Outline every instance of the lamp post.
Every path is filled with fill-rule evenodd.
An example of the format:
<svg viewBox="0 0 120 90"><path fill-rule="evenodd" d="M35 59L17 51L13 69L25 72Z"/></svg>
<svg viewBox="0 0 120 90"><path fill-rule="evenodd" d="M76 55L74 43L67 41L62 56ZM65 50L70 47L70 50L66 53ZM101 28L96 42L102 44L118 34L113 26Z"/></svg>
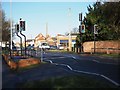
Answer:
<svg viewBox="0 0 120 90"><path fill-rule="evenodd" d="M69 24L69 51L71 51L71 45L72 47L71 43L72 45L71 33L71 22L70 24L71 20L70 19ZM69 19L71 16L71 8L69 8Z"/></svg>
<svg viewBox="0 0 120 90"><path fill-rule="evenodd" d="M11 34L10 38L11 36L10 41L10 56L11 58L12 46L12 0L10 0L10 34L11 32L10 36Z"/></svg>

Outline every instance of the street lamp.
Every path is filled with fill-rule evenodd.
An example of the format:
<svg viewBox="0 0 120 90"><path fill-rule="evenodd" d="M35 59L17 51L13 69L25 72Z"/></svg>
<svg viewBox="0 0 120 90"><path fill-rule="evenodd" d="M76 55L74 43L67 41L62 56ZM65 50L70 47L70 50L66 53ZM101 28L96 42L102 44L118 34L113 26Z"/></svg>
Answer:
<svg viewBox="0 0 120 90"><path fill-rule="evenodd" d="M69 51L71 51L71 45L72 47L71 43L72 45L71 33L71 23L70 22L72 21L69 21ZM69 19L71 16L71 8L69 8Z"/></svg>
<svg viewBox="0 0 120 90"><path fill-rule="evenodd" d="M11 57L12 45L12 0L10 0L10 31L11 35L10 38L11 36L10 45L10 57Z"/></svg>

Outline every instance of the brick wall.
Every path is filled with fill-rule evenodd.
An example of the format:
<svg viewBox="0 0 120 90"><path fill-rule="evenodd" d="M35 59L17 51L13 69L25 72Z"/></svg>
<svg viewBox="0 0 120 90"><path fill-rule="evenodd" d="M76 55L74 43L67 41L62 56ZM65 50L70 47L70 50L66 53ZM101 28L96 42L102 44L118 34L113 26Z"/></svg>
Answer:
<svg viewBox="0 0 120 90"><path fill-rule="evenodd" d="M120 41L96 41L95 45L96 47L95 51L98 52L111 53L120 53L120 50L116 50L119 49L120 49ZM89 41L91 42L84 42L83 45L83 51L86 52L93 52L94 50L94 41ZM93 49L92 50L92 48L93 48ZM102 48L103 48L103 49L102 50ZM112 49L111 50L111 48L112 48ZM114 49L114 50L113 51L113 49Z"/></svg>

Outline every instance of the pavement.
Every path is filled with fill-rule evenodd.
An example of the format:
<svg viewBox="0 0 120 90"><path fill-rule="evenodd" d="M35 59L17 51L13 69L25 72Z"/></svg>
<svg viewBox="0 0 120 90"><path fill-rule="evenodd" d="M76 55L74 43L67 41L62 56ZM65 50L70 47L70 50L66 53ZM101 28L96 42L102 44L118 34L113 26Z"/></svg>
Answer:
<svg viewBox="0 0 120 90"><path fill-rule="evenodd" d="M32 80L44 80L50 78L60 77L68 75L72 75L73 73L64 69L60 67L55 67L57 66L48 63L42 64L41 64L38 66L37 67L26 70L21 71L17 72L11 71L3 59L2 66L2 70L3 68L2 73L2 88L15 88L18 83L31 81Z"/></svg>

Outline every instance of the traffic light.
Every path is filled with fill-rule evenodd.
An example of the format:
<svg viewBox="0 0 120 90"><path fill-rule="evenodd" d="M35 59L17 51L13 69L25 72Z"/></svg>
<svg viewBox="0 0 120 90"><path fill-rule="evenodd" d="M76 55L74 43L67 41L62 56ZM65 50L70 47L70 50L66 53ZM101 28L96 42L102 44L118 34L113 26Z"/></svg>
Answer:
<svg viewBox="0 0 120 90"><path fill-rule="evenodd" d="M23 25L23 21L20 21L20 27L21 29Z"/></svg>
<svg viewBox="0 0 120 90"><path fill-rule="evenodd" d="M98 25L95 24L94 27L94 34L98 34Z"/></svg>
<svg viewBox="0 0 120 90"><path fill-rule="evenodd" d="M82 13L80 13L79 16L79 21L82 21Z"/></svg>
<svg viewBox="0 0 120 90"><path fill-rule="evenodd" d="M83 23L81 26L81 33L85 33L85 25Z"/></svg>
<svg viewBox="0 0 120 90"><path fill-rule="evenodd" d="M19 24L17 24L17 32L19 32Z"/></svg>
<svg viewBox="0 0 120 90"><path fill-rule="evenodd" d="M25 21L20 21L20 29L21 31L25 31Z"/></svg>
<svg viewBox="0 0 120 90"><path fill-rule="evenodd" d="M19 24L17 24L16 23L15 28L16 33L19 32Z"/></svg>
<svg viewBox="0 0 120 90"><path fill-rule="evenodd" d="M23 26L23 31L25 31L25 21L23 21L23 25L22 28Z"/></svg>

